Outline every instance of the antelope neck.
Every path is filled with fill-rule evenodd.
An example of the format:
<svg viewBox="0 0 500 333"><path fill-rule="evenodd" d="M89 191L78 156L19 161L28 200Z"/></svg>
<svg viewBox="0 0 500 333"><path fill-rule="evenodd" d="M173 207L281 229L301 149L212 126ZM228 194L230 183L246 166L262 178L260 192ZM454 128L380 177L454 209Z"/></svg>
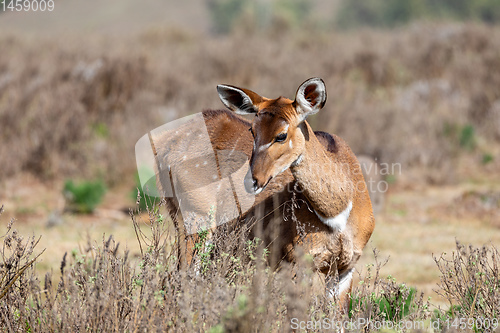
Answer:
<svg viewBox="0 0 500 333"><path fill-rule="evenodd" d="M349 178L344 166L335 158L331 158L330 155L316 137L309 125L304 121L299 127L302 131L306 140L305 149L302 155L302 160L298 163L290 167L292 173L304 194L320 219L326 224L333 228L342 230L344 228L352 208L353 190L353 185Z"/></svg>

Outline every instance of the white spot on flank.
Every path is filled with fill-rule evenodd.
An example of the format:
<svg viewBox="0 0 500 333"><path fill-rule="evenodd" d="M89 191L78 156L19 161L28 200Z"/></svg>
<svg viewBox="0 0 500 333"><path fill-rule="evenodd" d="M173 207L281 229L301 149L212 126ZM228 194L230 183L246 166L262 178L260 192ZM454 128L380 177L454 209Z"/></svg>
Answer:
<svg viewBox="0 0 500 333"><path fill-rule="evenodd" d="M196 164L195 167L198 168L199 166L199 164Z"/></svg>
<svg viewBox="0 0 500 333"><path fill-rule="evenodd" d="M324 217L319 213L316 210L315 212L319 219L325 224L334 230L341 231L343 231L345 228L352 209L352 201L350 201L345 209L337 215L333 217Z"/></svg>
<svg viewBox="0 0 500 333"><path fill-rule="evenodd" d="M203 164L203 165L207 165L207 161L205 160Z"/></svg>
<svg viewBox="0 0 500 333"><path fill-rule="evenodd" d="M214 180L217 179L217 175L213 175L213 177L212 177Z"/></svg>
<svg viewBox="0 0 500 333"><path fill-rule="evenodd" d="M186 160L187 156L188 155L184 155L183 158L183 160Z"/></svg>

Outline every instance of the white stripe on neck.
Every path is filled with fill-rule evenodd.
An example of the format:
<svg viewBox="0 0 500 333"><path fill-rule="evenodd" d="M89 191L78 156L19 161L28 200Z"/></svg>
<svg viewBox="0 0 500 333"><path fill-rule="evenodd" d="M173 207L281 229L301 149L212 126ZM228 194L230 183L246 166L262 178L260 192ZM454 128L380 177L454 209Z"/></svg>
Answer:
<svg viewBox="0 0 500 333"><path fill-rule="evenodd" d="M315 212L318 217L324 224L337 231L343 231L345 228L352 209L352 201L349 201L349 202L346 208L341 212L337 215L333 217L324 217L319 213L315 210Z"/></svg>

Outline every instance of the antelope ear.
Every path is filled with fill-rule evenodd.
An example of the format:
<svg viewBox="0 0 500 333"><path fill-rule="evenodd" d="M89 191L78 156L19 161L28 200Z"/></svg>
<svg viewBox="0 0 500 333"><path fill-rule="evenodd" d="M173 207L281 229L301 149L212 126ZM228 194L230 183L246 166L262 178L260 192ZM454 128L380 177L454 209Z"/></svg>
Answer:
<svg viewBox="0 0 500 333"><path fill-rule="evenodd" d="M218 93L221 100L226 107L238 114L250 114L258 112L258 108L259 107L255 106L264 100L261 96L249 90L236 87L228 85L218 85L217 88Z"/></svg>
<svg viewBox="0 0 500 333"><path fill-rule="evenodd" d="M297 90L295 99L294 106L298 114L302 121L306 119L309 115L313 115L323 108L326 102L327 97L325 84L323 80L319 78L311 78L302 83Z"/></svg>

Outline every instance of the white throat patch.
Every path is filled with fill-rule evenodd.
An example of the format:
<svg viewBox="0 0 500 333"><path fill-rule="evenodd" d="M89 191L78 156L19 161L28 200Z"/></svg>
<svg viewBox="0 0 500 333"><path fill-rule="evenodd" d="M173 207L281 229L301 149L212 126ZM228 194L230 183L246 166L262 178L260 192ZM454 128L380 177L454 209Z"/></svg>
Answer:
<svg viewBox="0 0 500 333"><path fill-rule="evenodd" d="M349 202L346 208L341 212L337 215L333 217L324 217L315 210L315 212L319 219L325 224L334 230L342 232L345 228L352 209L352 201L349 201Z"/></svg>

